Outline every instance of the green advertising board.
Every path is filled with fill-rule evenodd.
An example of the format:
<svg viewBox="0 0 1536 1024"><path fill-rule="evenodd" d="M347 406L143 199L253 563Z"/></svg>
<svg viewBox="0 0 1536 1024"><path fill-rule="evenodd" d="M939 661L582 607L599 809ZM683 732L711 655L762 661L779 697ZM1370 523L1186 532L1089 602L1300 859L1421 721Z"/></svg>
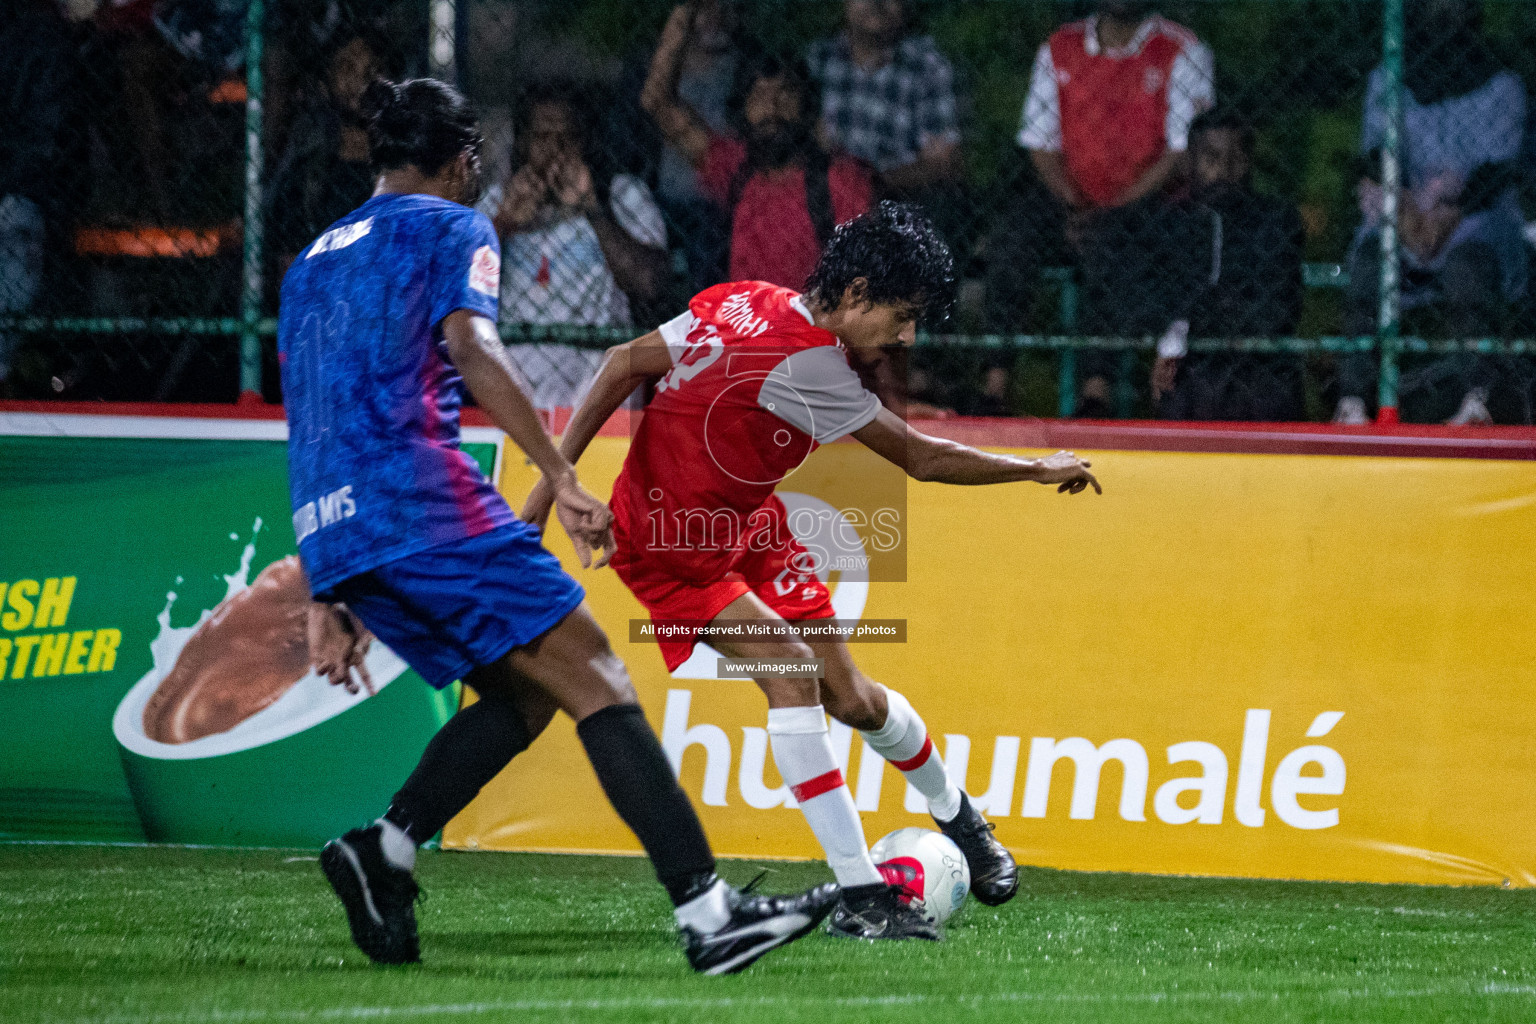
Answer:
<svg viewBox="0 0 1536 1024"><path fill-rule="evenodd" d="M311 846L377 814L414 765L425 743L457 707L457 687L438 693L419 679L395 654L377 642L367 658L375 690L352 695L308 671L303 636L289 637L301 652L300 669L267 671L257 709L219 727L170 732L144 710L177 665L188 645L203 654L201 702L217 700L219 690L243 685L262 649L219 662L224 638L208 623L224 618L263 571L296 554L287 487L285 424L280 421L0 413L0 770L0 839L135 841L258 846ZM490 475L500 452L499 432L465 429L465 447Z"/></svg>

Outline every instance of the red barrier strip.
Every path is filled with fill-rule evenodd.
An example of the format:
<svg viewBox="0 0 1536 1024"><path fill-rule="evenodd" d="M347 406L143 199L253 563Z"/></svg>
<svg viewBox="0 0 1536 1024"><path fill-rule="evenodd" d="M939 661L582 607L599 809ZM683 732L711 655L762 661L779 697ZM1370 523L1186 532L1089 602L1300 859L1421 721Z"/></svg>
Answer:
<svg viewBox="0 0 1536 1024"><path fill-rule="evenodd" d="M1536 427L1449 427L1425 425L1378 425L1343 428L1327 424L1194 423L1159 421L1102 421L956 417L950 419L913 421L913 426L925 433L978 446L1019 448L1226 453L1536 460ZM283 407L260 403L218 404L59 402L0 400L0 412L281 420ZM637 426L641 415L620 409L600 433L604 436L627 436ZM462 422L468 426L492 426L479 409L465 409ZM546 417L547 424L557 432L564 429L571 412L561 409Z"/></svg>

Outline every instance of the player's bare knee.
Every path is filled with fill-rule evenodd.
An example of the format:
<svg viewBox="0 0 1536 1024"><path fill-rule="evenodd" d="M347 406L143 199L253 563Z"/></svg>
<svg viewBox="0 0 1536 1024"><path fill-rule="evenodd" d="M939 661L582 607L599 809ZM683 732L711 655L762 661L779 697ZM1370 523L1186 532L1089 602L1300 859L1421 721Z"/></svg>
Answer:
<svg viewBox="0 0 1536 1024"><path fill-rule="evenodd" d="M638 703L637 695L624 663L613 650L608 638L592 617L588 608L584 605L568 618L573 634L579 638L567 655L583 662L590 671L582 673L587 679L588 686L593 692L589 698L605 705L615 704Z"/></svg>
<svg viewBox="0 0 1536 1024"><path fill-rule="evenodd" d="M820 703L821 696L819 682L816 678L789 678L778 676L765 676L755 680L767 698L770 708L814 706Z"/></svg>
<svg viewBox="0 0 1536 1024"><path fill-rule="evenodd" d="M868 677L848 658L834 650L827 656L824 668L825 674L822 688L823 702L829 714L836 720L859 730L871 731L879 729L884 723L887 711L884 692L879 685Z"/></svg>
<svg viewBox="0 0 1536 1024"><path fill-rule="evenodd" d="M820 703L822 695L819 679L813 674L802 676L787 676L775 673L758 679L758 683L768 697L771 707L812 706ZM795 661L812 661L815 656L814 652L806 643L796 640L786 640L773 645L773 650L764 656L778 662Z"/></svg>
<svg viewBox="0 0 1536 1024"><path fill-rule="evenodd" d="M638 697L623 661L610 649L606 649L601 653L595 656L591 662L592 667L605 683L614 704L638 703Z"/></svg>
<svg viewBox="0 0 1536 1024"><path fill-rule="evenodd" d="M877 699L874 684L863 678L864 685L835 690L829 686L823 688L823 701L829 714L836 720L853 728L863 731L877 730L884 724L885 709Z"/></svg>

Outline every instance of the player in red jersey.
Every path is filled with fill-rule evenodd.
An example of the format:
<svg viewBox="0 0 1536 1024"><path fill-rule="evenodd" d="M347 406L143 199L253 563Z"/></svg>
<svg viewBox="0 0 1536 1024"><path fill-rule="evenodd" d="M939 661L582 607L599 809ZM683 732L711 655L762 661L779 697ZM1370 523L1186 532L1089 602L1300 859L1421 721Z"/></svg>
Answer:
<svg viewBox="0 0 1536 1024"><path fill-rule="evenodd" d="M775 486L818 445L850 435L916 479L968 485L1033 480L1073 494L1098 485L1087 464L1066 451L1038 461L990 453L914 431L862 385L847 355L914 341L919 318L942 318L953 298L954 270L948 247L915 209L888 202L837 229L802 294L758 281L717 285L695 296L685 313L645 336L613 349L562 439L562 454L574 464L603 424L641 382L655 382L655 394L636 432L611 500L616 545L611 564L658 624L687 624L691 631L659 643L669 670L691 655L700 626L765 625L770 640L710 639L727 657L822 659L824 677L757 679L769 701L768 726L775 762L823 848L844 892L830 926L832 932L860 938L939 937L886 883L870 858L860 821L832 749L824 712L853 727L924 795L941 830L958 844L971 868L973 894L988 906L1004 903L1017 891L1017 866L965 794L950 780L921 720L906 698L862 675L841 638L802 640L790 625L833 617L829 592L815 573L814 557L791 535ZM542 482L529 497L522 518L541 525L549 512L549 495Z"/></svg>

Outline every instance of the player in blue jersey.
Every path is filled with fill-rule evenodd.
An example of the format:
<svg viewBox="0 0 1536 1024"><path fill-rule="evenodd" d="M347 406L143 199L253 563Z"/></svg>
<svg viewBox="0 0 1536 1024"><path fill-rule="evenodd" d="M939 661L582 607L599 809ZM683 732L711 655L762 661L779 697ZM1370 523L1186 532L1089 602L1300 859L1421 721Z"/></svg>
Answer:
<svg viewBox="0 0 1536 1024"><path fill-rule="evenodd" d="M569 713L609 801L638 836L675 906L688 957L698 971L727 974L814 928L836 902L836 888L827 885L793 897L748 896L721 882L701 826L640 709L626 671L586 607L583 592L459 447L459 412L464 388L539 468L555 494L556 512L585 565L604 563L613 545L608 508L582 488L516 383L495 327L499 278L498 240L488 219L468 207L480 190L480 135L465 99L441 82L425 80L373 83L366 95L371 156L380 177L372 199L328 229L299 255L282 284L278 341L289 433L290 480L295 531L315 600L329 607L313 624L317 666L343 685L360 649L346 633L356 619L436 687L462 679L480 697L441 728L381 819L326 844L321 865L346 909L354 941L376 962L417 961L415 852L548 724L557 709Z"/></svg>

